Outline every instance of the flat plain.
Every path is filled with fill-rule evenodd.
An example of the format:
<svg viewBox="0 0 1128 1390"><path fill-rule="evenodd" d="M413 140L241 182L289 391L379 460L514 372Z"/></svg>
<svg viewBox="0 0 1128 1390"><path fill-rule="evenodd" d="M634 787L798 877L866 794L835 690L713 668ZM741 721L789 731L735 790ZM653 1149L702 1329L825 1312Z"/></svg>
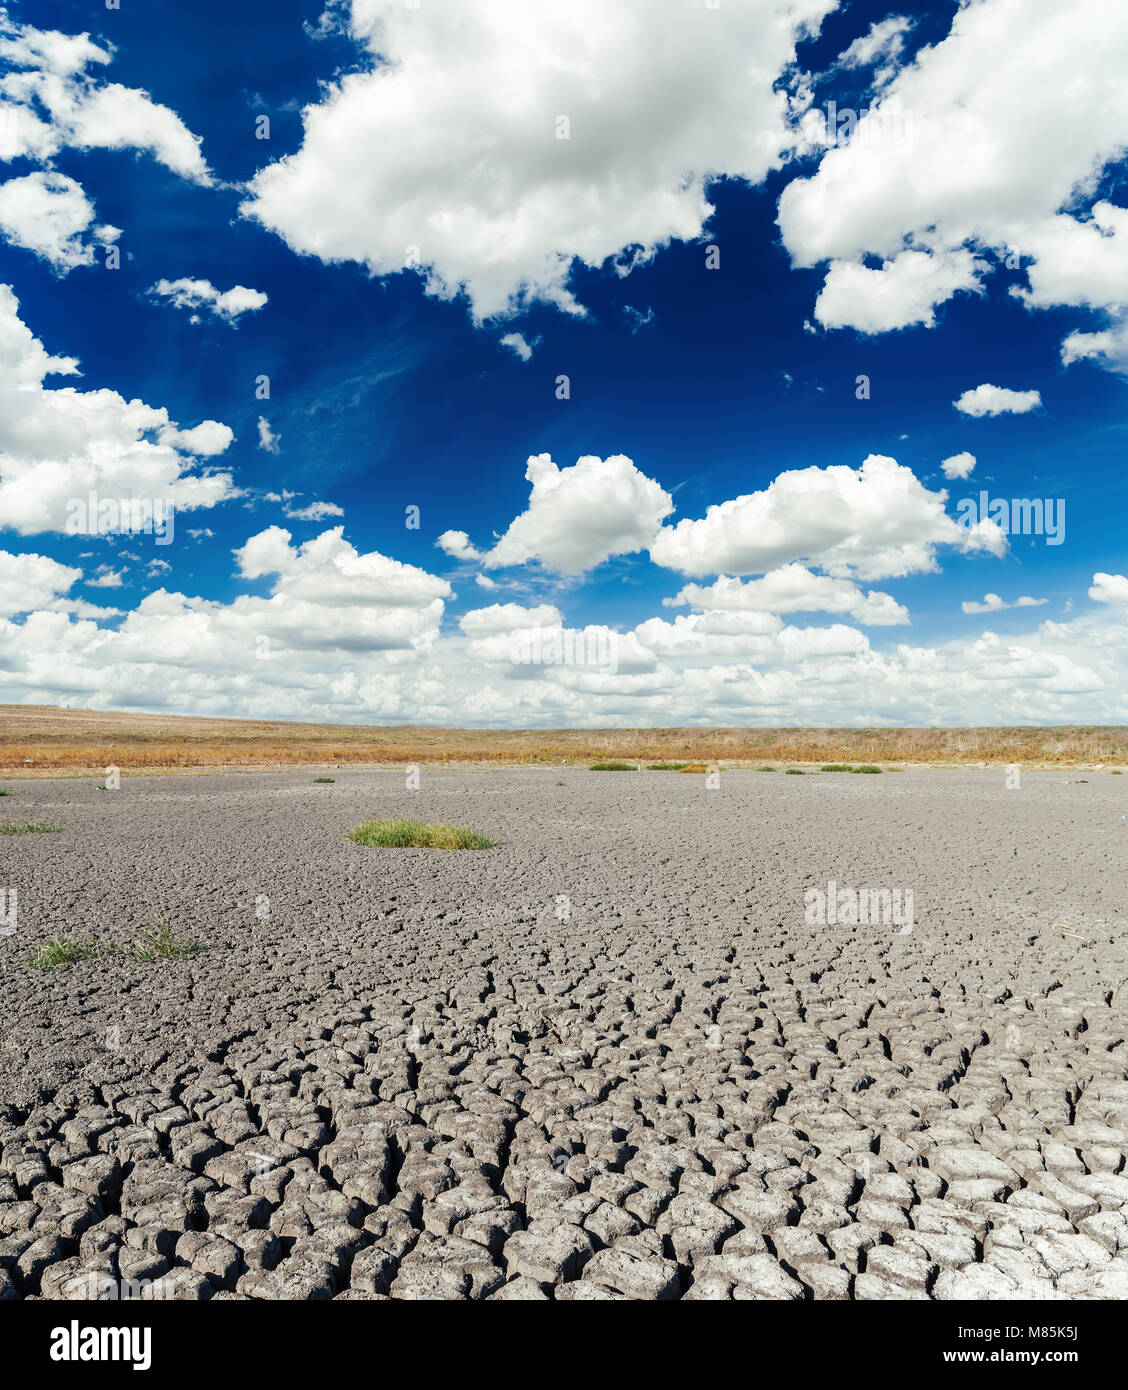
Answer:
<svg viewBox="0 0 1128 1390"><path fill-rule="evenodd" d="M1127 1296L1128 955L1123 891L1128 865L1128 784L1106 770L1024 772L1013 790L1000 769L907 769L878 776L722 771L718 785L678 772L598 773L576 768L423 768L419 791L406 789L403 768L354 766L317 785L310 768L187 777L123 776L119 791L78 779L6 780L0 817L59 825L59 833L0 837L0 886L18 889L18 927L0 941L0 1297L84 1297L99 1280L178 1298L609 1299L1113 1299ZM450 822L485 833L496 847L467 852L368 848L345 838L359 822L384 816ZM912 926L810 922L806 894L830 885L913 892ZM48 970L28 964L37 947L66 938L87 947L132 941L160 918L200 949L182 959L145 960L103 950Z"/></svg>

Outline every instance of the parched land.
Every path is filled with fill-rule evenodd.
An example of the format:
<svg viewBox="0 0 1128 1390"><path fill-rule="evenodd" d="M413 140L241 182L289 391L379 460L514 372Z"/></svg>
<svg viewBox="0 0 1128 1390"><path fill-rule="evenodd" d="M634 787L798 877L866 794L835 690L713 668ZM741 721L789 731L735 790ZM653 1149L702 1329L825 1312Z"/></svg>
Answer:
<svg viewBox="0 0 1128 1390"><path fill-rule="evenodd" d="M738 728L491 730L291 723L0 705L0 772L28 776L98 773L112 763L123 770L174 771L225 768L269 768L295 765L413 763L425 764L580 765L603 759L705 762L733 765L845 762L949 765L1014 762L1028 766L1121 765L1128 761L1128 726L1095 726L928 729L742 729Z"/></svg>
<svg viewBox="0 0 1128 1390"><path fill-rule="evenodd" d="M606 774L575 768L429 768L413 792L398 767L348 767L319 784L310 769L184 778L137 775L105 793L84 779L14 781L0 814L59 829L0 840L0 883L19 892L18 925L0 944L0 1298L72 1299L132 1285L175 1299L832 1300L1123 1300L1128 1294L1128 954L1122 889L1128 869L1128 786L1110 771L1024 771L1016 789L1000 769L907 769L895 776ZM465 851L372 847L348 838L360 823L401 817L472 827L491 847ZM832 887L913 894L900 921L825 911Z"/></svg>

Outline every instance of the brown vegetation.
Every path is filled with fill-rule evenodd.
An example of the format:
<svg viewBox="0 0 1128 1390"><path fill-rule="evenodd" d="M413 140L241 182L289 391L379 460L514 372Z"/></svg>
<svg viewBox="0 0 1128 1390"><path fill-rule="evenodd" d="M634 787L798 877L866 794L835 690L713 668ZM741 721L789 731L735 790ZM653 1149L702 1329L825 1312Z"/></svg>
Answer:
<svg viewBox="0 0 1128 1390"><path fill-rule="evenodd" d="M102 773L109 764L133 771L168 771L362 763L408 763L589 764L595 760L681 761L731 764L859 762L953 764L1004 763L1060 765L1128 763L1128 726L1026 727L947 729L742 729L732 728L515 730L467 730L406 726L349 726L74 710L35 706L0 706L0 773L33 776Z"/></svg>

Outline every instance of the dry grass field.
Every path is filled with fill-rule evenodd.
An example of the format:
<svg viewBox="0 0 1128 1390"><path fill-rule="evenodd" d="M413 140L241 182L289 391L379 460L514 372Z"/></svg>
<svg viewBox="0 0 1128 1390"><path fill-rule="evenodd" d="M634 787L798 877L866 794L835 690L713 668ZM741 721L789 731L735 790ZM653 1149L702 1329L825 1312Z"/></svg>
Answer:
<svg viewBox="0 0 1128 1390"><path fill-rule="evenodd" d="M1036 766L1120 765L1128 761L1128 726L1022 727L947 729L760 729L714 728L662 729L473 730L404 726L357 726L222 719L10 705L0 707L0 772L7 776L58 776L102 773L110 763L125 771L182 772L221 768L261 769L297 765L337 765L366 763L583 765L598 759L713 762L729 766L863 761L888 765L1008 763Z"/></svg>

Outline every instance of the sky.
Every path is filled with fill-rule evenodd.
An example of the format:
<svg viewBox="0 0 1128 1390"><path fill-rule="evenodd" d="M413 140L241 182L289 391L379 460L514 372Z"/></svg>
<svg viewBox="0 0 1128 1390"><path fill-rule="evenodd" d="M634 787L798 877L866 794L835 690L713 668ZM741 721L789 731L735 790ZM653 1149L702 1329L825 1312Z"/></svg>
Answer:
<svg viewBox="0 0 1128 1390"><path fill-rule="evenodd" d="M299 720L485 727L1094 724L1128 720L1128 566L1124 538L1128 371L1128 9L1117 0L947 0L897 6L844 0L343 0L80 4L62 0L0 10L0 677L0 702Z"/></svg>

